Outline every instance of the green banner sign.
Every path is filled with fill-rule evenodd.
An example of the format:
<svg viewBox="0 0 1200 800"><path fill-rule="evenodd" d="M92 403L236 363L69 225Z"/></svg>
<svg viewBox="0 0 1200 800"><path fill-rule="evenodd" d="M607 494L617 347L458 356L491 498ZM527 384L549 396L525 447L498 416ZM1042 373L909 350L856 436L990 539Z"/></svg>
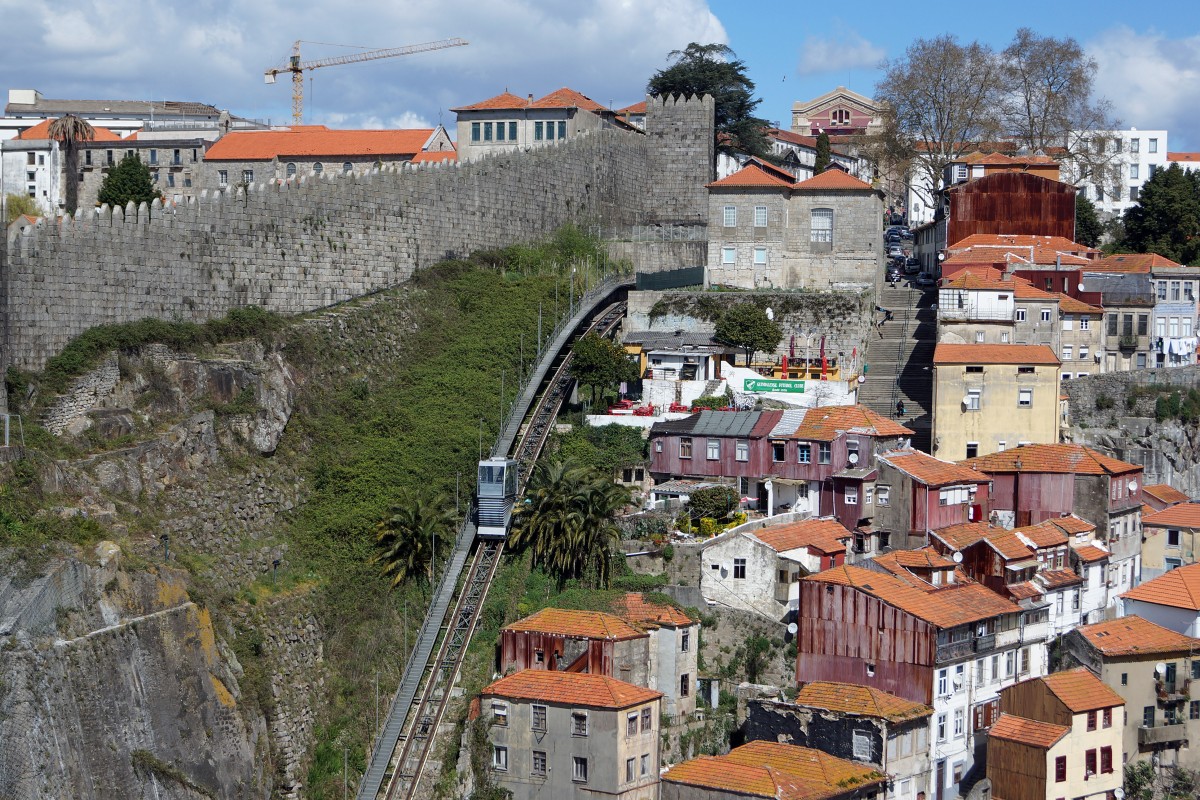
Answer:
<svg viewBox="0 0 1200 800"><path fill-rule="evenodd" d="M771 379L757 379L749 378L744 380L744 391L751 392L769 392L804 393L805 381L801 380Z"/></svg>

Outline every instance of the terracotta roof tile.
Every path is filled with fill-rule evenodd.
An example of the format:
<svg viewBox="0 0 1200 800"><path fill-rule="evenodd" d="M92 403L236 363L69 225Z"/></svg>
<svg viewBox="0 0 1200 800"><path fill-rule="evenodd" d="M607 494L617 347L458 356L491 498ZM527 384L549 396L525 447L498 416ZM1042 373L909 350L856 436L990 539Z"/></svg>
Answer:
<svg viewBox="0 0 1200 800"><path fill-rule="evenodd" d="M527 108L531 102L528 98L520 97L507 91L482 101L468 105L449 109L454 112L481 110L514 110Z"/></svg>
<svg viewBox="0 0 1200 800"><path fill-rule="evenodd" d="M1005 247L1043 247L1063 253L1096 253L1096 250L1085 245L1060 236L978 233L966 237L950 245L947 249L951 251L982 246Z"/></svg>
<svg viewBox="0 0 1200 800"><path fill-rule="evenodd" d="M1011 741L1040 749L1049 749L1071 731L1068 727L1024 718L1005 713L1000 716L987 733L991 737Z"/></svg>
<svg viewBox="0 0 1200 800"><path fill-rule="evenodd" d="M1177 268L1182 265L1160 255L1152 253L1142 254L1121 254L1108 256L1092 263L1088 268L1088 272L1139 273L1148 273L1157 268Z"/></svg>
<svg viewBox="0 0 1200 800"><path fill-rule="evenodd" d="M15 138L22 141L39 140L50 140L49 127L56 120L52 119L47 119L21 131ZM121 137L104 127L93 125L94 137L87 142L101 142L120 141Z"/></svg>
<svg viewBox="0 0 1200 800"><path fill-rule="evenodd" d="M605 107L585 95L567 87L563 87L535 101L528 107L532 109L552 109L579 108L594 112L607 110Z"/></svg>
<svg viewBox="0 0 1200 800"><path fill-rule="evenodd" d="M204 161L242 161L296 158L323 158L351 156L383 156L410 157L420 153L436 129L380 130L331 130L321 126L300 126L290 130L234 132L227 134L209 146L204 155Z"/></svg>
<svg viewBox="0 0 1200 800"><path fill-rule="evenodd" d="M734 749L724 756L704 756L678 764L662 776L663 781L690 786L781 800L819 800L843 796L851 785L858 790L882 787L887 777L873 768L835 757L814 749L765 741L754 741Z"/></svg>
<svg viewBox="0 0 1200 800"><path fill-rule="evenodd" d="M1120 595L1124 599L1128 599L1193 611L1200 611L1200 565L1195 563L1173 569Z"/></svg>
<svg viewBox="0 0 1200 800"><path fill-rule="evenodd" d="M413 156L411 160L414 163L441 162L448 162L457 161L458 155L455 150L448 150L444 151L422 151Z"/></svg>
<svg viewBox="0 0 1200 800"><path fill-rule="evenodd" d="M1048 590L1052 590L1083 583L1083 578L1074 572L1066 569L1056 570L1042 570L1034 578L1044 584Z"/></svg>
<svg viewBox="0 0 1200 800"><path fill-rule="evenodd" d="M1155 484L1144 486L1142 491L1160 502L1170 504L1188 502L1192 501L1190 497L1179 490L1167 484Z"/></svg>
<svg viewBox="0 0 1200 800"><path fill-rule="evenodd" d="M1168 162L1200 163L1200 152L1168 152L1167 157Z"/></svg>
<svg viewBox="0 0 1200 800"><path fill-rule="evenodd" d="M890 572L897 575L897 567L906 570L916 569L931 570L953 569L957 566L954 561L942 555L934 548L928 546L913 550L895 550L871 559L886 568Z"/></svg>
<svg viewBox="0 0 1200 800"><path fill-rule="evenodd" d="M1015 529L1014 533L1019 533L1031 541L1036 548L1041 548L1061 546L1067 544L1069 539L1066 532L1051 520L1048 520L1037 524Z"/></svg>
<svg viewBox="0 0 1200 800"><path fill-rule="evenodd" d="M1006 247L985 245L949 253L942 265L943 273L949 272L967 265L990 265L998 268L1003 267L1018 268L1022 266L1061 265L1083 267L1093 263L1088 258L1040 246L1026 247Z"/></svg>
<svg viewBox="0 0 1200 800"><path fill-rule="evenodd" d="M666 626L688 626L697 623L684 612L670 604L651 601L644 594L636 592L628 592L614 603L614 613L634 626L651 629Z"/></svg>
<svg viewBox="0 0 1200 800"><path fill-rule="evenodd" d="M505 630L548 633L566 636L596 639L619 640L641 637L647 635L619 617L603 612L548 608L505 626Z"/></svg>
<svg viewBox="0 0 1200 800"><path fill-rule="evenodd" d="M1102 654L1109 657L1135 656L1200 651L1200 639L1193 638L1155 624L1137 615L1132 615L1076 628L1076 632Z"/></svg>
<svg viewBox="0 0 1200 800"><path fill-rule="evenodd" d="M798 190L856 190L875 191L872 186L860 180L837 168L830 168L804 181L799 182L794 186Z"/></svg>
<svg viewBox="0 0 1200 800"><path fill-rule="evenodd" d="M889 418L882 415L863 405L851 405L849 406L829 406L806 409L797 430L787 438L823 441L833 441L839 434L848 433L867 435L878 437L907 437L913 434L912 430Z"/></svg>
<svg viewBox="0 0 1200 800"><path fill-rule="evenodd" d="M949 628L1008 613L1017 613L1021 608L978 583L955 584L930 591L923 590L898 577L853 566L841 566L806 577L801 580L852 586L939 628Z"/></svg>
<svg viewBox="0 0 1200 800"><path fill-rule="evenodd" d="M934 712L932 708L871 687L839 682L816 681L805 684L799 691L794 702L798 705L846 713L883 718L895 723L930 715Z"/></svg>
<svg viewBox="0 0 1200 800"><path fill-rule="evenodd" d="M813 547L825 554L842 553L846 552L846 540L854 535L835 519L823 518L819 519L809 519L787 524L770 526L747 533L777 552L783 552L804 547Z"/></svg>
<svg viewBox="0 0 1200 800"><path fill-rule="evenodd" d="M1074 669L1053 673L1034 680L1041 680L1059 700L1073 713L1081 713L1125 704L1124 699L1085 667L1078 667Z"/></svg>
<svg viewBox="0 0 1200 800"><path fill-rule="evenodd" d="M817 142L817 137L803 135L787 130L775 128L768 128L763 131L769 137L787 143L810 148L815 149Z"/></svg>
<svg viewBox="0 0 1200 800"><path fill-rule="evenodd" d="M1096 530L1096 526L1092 523L1085 520L1073 514L1067 516L1055 518L1048 521L1069 535L1091 532Z"/></svg>
<svg viewBox="0 0 1200 800"><path fill-rule="evenodd" d="M1200 529L1200 503L1194 502L1182 502L1142 518L1142 526L1163 527L1182 527Z"/></svg>
<svg viewBox="0 0 1200 800"><path fill-rule="evenodd" d="M1061 293L1057 293L1059 300L1059 312L1064 313L1098 315L1103 314L1103 308L1085 303L1068 295Z"/></svg>
<svg viewBox="0 0 1200 800"><path fill-rule="evenodd" d="M1017 471L1016 461L1021 460L1021 471L1031 473L1069 473L1095 475L1120 475L1143 470L1140 466L1121 461L1079 444L1064 443L1060 444L1031 444L957 462L985 473L1005 473Z"/></svg>
<svg viewBox="0 0 1200 800"><path fill-rule="evenodd" d="M1021 299L1057 300L1058 296L1036 288L1028 280L1015 276L1005 277L999 270L989 269L968 268L955 273L941 282L941 288L964 290L1006 291Z"/></svg>
<svg viewBox="0 0 1200 800"><path fill-rule="evenodd" d="M910 449L894 451L878 455L876 460L881 460L923 484L934 487L957 483L981 483L990 481L988 476L968 467L939 459L920 451Z"/></svg>
<svg viewBox="0 0 1200 800"><path fill-rule="evenodd" d="M606 675L527 669L494 681L480 693L484 696L494 696L525 700L543 701L566 705L599 708L620 709L652 701L662 697L662 693L621 681Z"/></svg>
<svg viewBox="0 0 1200 800"><path fill-rule="evenodd" d="M1103 547L1096 540L1089 544L1072 544L1071 547L1075 554L1085 563L1093 563L1110 558L1111 553Z"/></svg>
<svg viewBox="0 0 1200 800"><path fill-rule="evenodd" d="M942 541L954 550L960 550L985 539L990 534L1004 530L987 522L969 522L949 526L938 529L932 531L932 535Z"/></svg>
<svg viewBox="0 0 1200 800"><path fill-rule="evenodd" d="M1006 589L1009 596L1018 601L1039 597L1043 595L1042 589L1032 582L1027 581L1019 583L1006 585Z"/></svg>
<svg viewBox="0 0 1200 800"><path fill-rule="evenodd" d="M1024 542L1015 531L1001 530L991 532L985 537L985 541L1003 558L1007 561L1019 561L1033 558L1035 554L1034 549Z"/></svg>
<svg viewBox="0 0 1200 800"><path fill-rule="evenodd" d="M647 100L643 100L620 109L618 109L616 113L623 115L642 115L647 113L648 109Z"/></svg>
<svg viewBox="0 0 1200 800"><path fill-rule="evenodd" d="M962 364L1031 365L1060 366L1061 362L1048 345L997 344L936 344L933 361L935 365L945 364L952 365Z"/></svg>
<svg viewBox="0 0 1200 800"><path fill-rule="evenodd" d="M726 177L708 184L708 188L755 187L790 188L795 185L794 177L785 171L756 160L752 160L739 170Z"/></svg>

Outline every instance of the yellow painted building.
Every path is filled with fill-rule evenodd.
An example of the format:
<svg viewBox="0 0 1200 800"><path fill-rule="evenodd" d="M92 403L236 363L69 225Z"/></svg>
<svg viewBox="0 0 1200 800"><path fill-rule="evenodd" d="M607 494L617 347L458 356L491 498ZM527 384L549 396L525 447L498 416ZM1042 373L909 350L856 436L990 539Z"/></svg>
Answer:
<svg viewBox="0 0 1200 800"><path fill-rule="evenodd" d="M985 455L1025 444L1058 443L1061 417L1059 403L1061 362L1051 348L1045 345L987 344L942 344L936 346L933 362L934 405L933 418L933 454L948 461Z"/></svg>

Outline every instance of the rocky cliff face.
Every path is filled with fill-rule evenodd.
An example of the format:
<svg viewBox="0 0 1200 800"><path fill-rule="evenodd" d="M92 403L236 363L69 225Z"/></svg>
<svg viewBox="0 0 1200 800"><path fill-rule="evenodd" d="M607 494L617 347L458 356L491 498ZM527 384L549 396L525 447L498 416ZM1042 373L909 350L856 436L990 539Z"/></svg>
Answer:
<svg viewBox="0 0 1200 800"><path fill-rule="evenodd" d="M210 614L189 599L182 574L169 569L125 571L120 548L104 541L89 564L74 557L55 561L28 583L10 572L0 580L0 646L5 651L0 673L0 787L3 798L161 798L264 797L270 790L267 726L261 715L244 712L239 683L242 668L216 635Z"/></svg>

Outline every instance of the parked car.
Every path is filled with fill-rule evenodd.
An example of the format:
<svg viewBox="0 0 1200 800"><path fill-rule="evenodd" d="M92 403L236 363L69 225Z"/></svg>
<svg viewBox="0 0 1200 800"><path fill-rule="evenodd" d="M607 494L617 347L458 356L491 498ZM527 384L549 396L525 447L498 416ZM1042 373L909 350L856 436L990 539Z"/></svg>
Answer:
<svg viewBox="0 0 1200 800"><path fill-rule="evenodd" d="M909 256L906 260L906 266L920 266L920 262L917 258Z"/></svg>
<svg viewBox="0 0 1200 800"><path fill-rule="evenodd" d="M899 258L903 259L905 256L903 249L897 243L889 246L887 254L889 258Z"/></svg>
<svg viewBox="0 0 1200 800"><path fill-rule="evenodd" d="M937 281L931 276L926 274L922 274L916 279L915 283L918 288L929 288L937 286Z"/></svg>
<svg viewBox="0 0 1200 800"><path fill-rule="evenodd" d="M914 262L914 260L905 260L903 267L905 273L911 275L920 272L921 268L919 261Z"/></svg>
<svg viewBox="0 0 1200 800"><path fill-rule="evenodd" d="M910 229L904 228L900 234L902 239L908 240L910 241L914 239L914 235Z"/></svg>

